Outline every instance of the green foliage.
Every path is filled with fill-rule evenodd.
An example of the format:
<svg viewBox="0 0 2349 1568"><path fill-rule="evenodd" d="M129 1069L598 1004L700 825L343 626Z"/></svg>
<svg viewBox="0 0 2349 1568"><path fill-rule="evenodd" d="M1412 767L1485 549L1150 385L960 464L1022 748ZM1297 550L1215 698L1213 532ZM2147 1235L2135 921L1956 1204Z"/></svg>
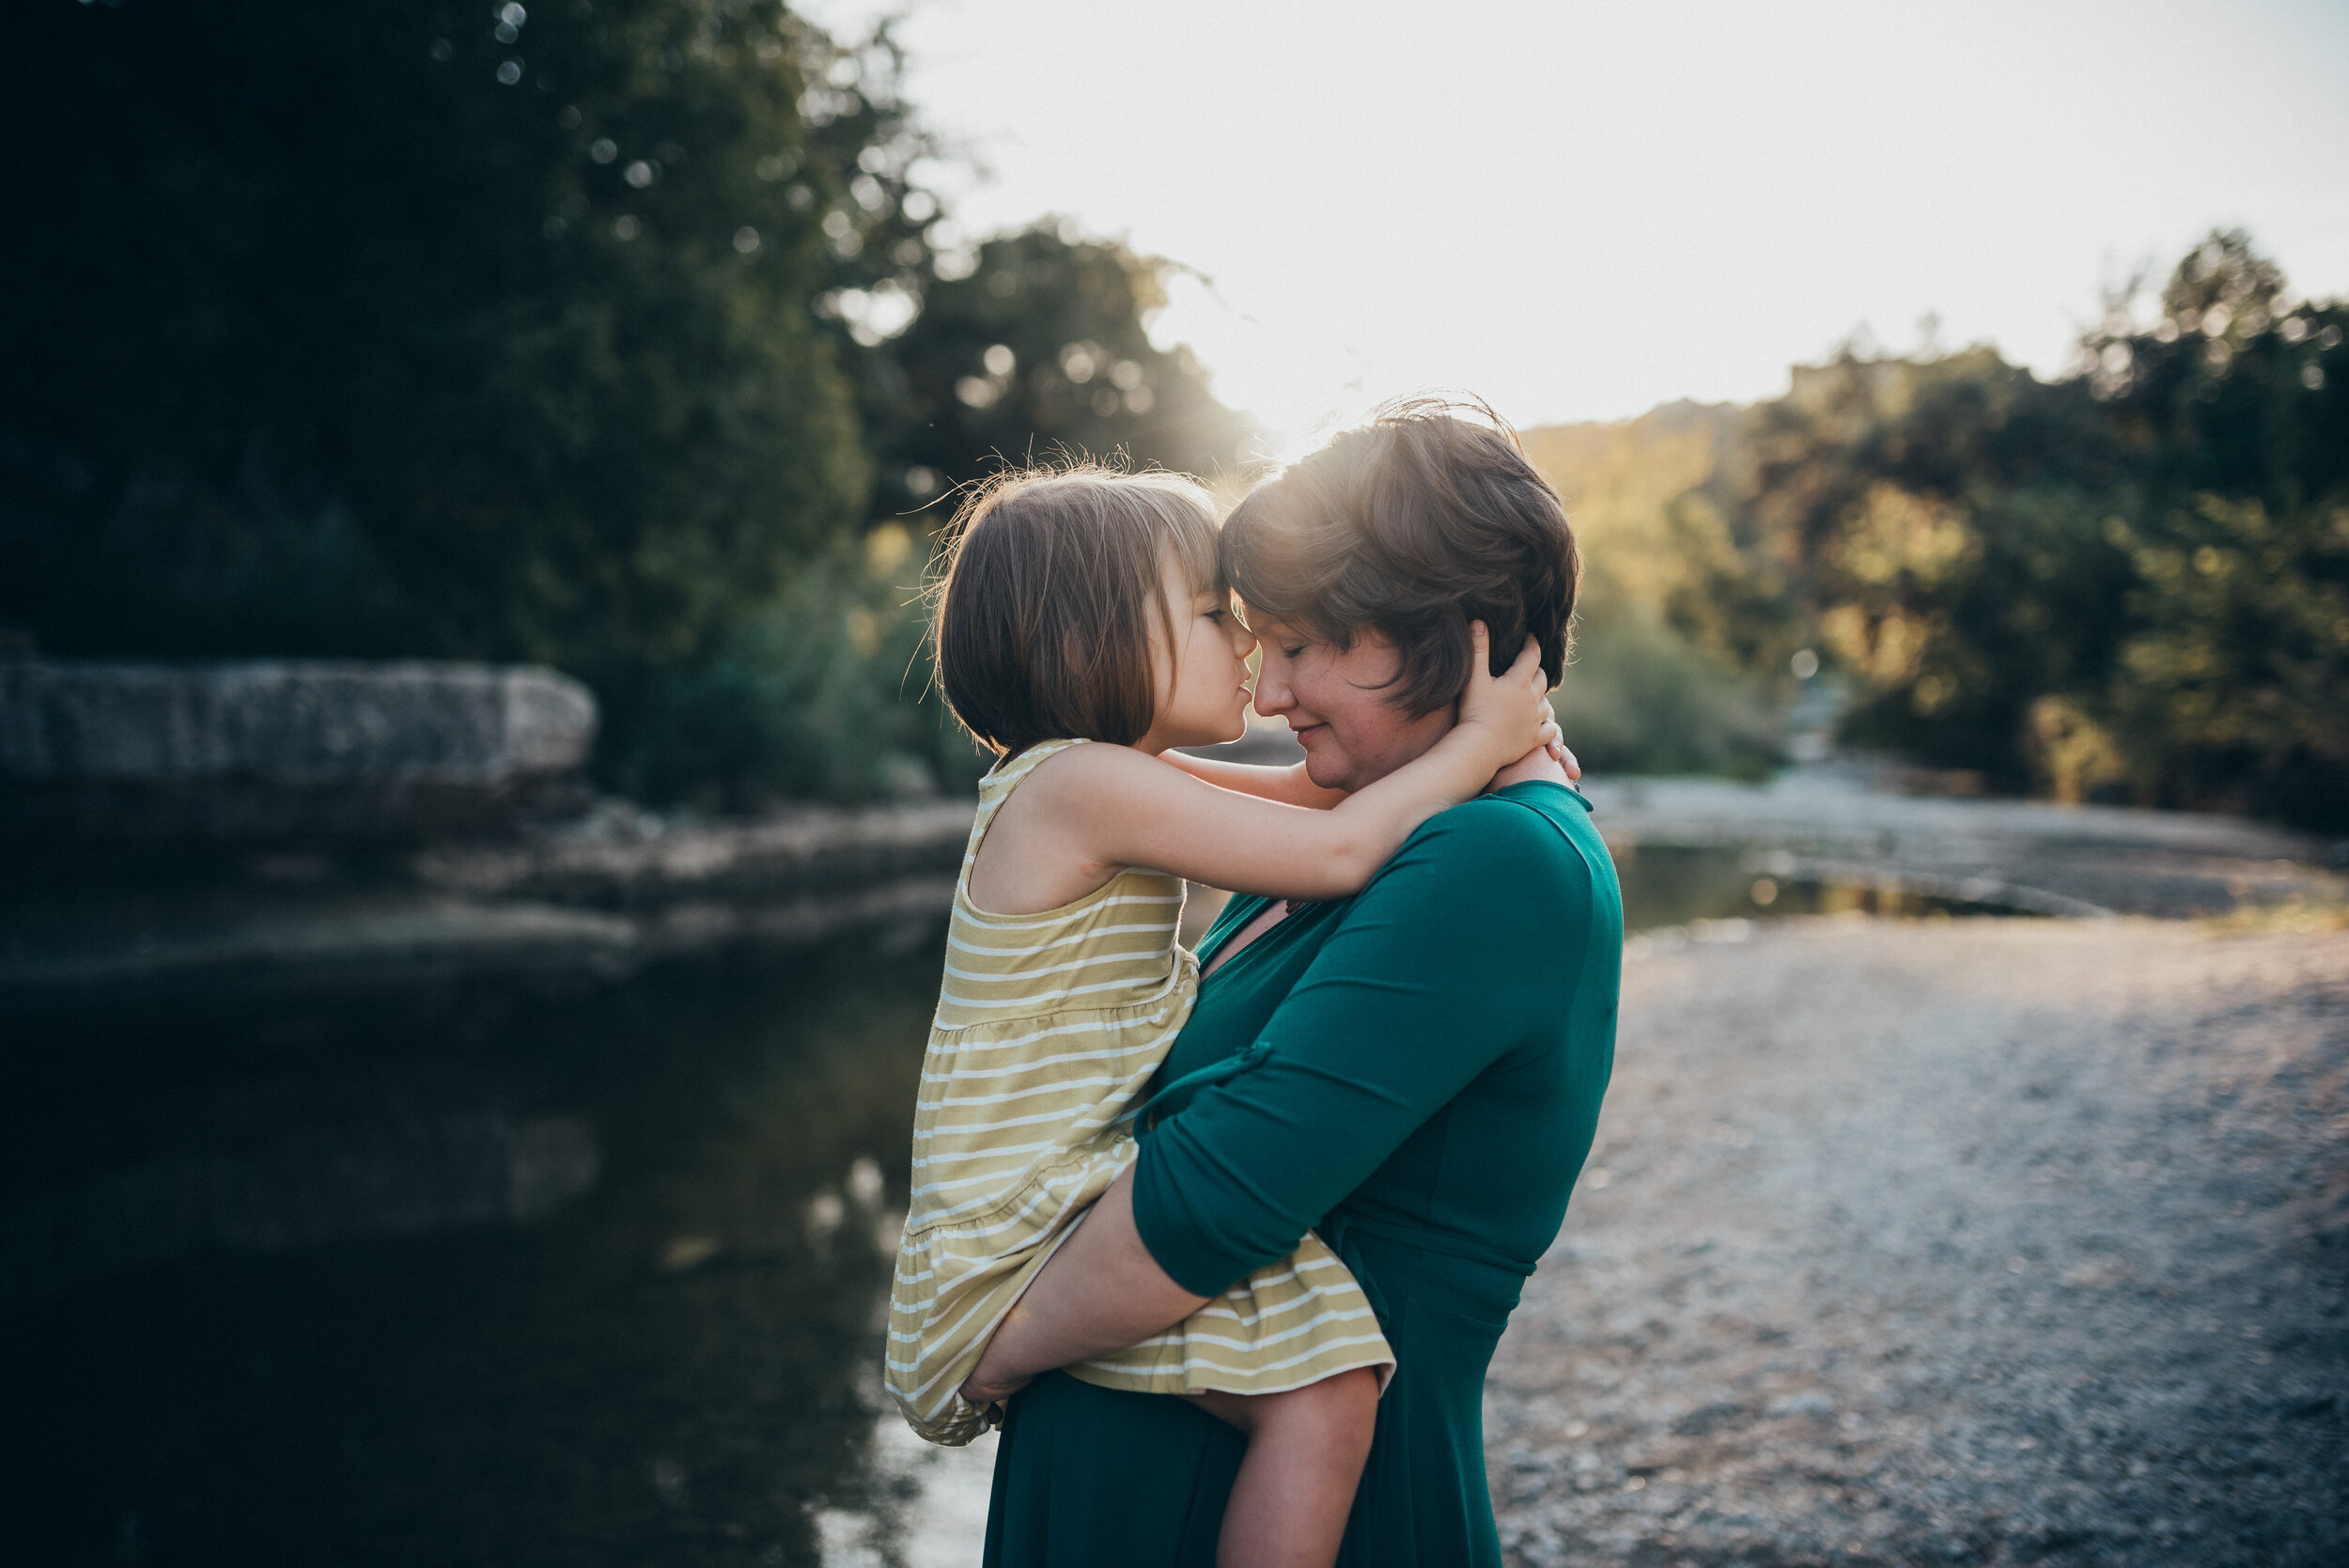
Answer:
<svg viewBox="0 0 2349 1568"><path fill-rule="evenodd" d="M974 785L982 768L975 750L931 693L917 580L922 564L915 540L901 524L876 527L861 547L846 543L802 569L764 610L731 628L713 657L667 677L651 722L606 764L615 782L632 795L723 808L748 806L775 794L846 801Z"/></svg>
<svg viewBox="0 0 2349 1568"><path fill-rule="evenodd" d="M1737 501L1735 482L1744 410L1680 402L1626 423L1547 427L1524 432L1526 450L1567 504L1586 562L1574 658L1555 701L1563 725L1579 758L1595 769L1649 773L1716 772L1749 778L1766 771L1779 754L1781 712L1793 691L1785 662L1806 629L1799 607Z"/></svg>
<svg viewBox="0 0 2349 1568"><path fill-rule="evenodd" d="M16 19L10 101L43 131L0 287L14 374L0 400L7 447L7 613L57 651L424 653L544 660L617 684L691 654L777 588L789 563L856 520L866 474L836 360L804 306L835 265L823 223L851 211L857 153L897 133L894 106L828 86L822 125L801 108L830 47L774 5L603 0L503 22L488 7L453 22L417 0L366 0L327 8L247 0L215 7L48 8Z"/></svg>
<svg viewBox="0 0 2349 1568"><path fill-rule="evenodd" d="M980 474L990 457L1068 446L1195 468L1227 459L1237 432L1184 351L1159 352L1143 333L1160 265L1042 228L984 246L974 271L932 248L936 199L910 183L928 146L895 91L899 59L887 33L844 47L771 0L557 0L459 12L428 0L229 0L214 7L19 7L0 38L0 120L28 147L0 271L0 617L56 654L164 656L434 656L545 660L587 678L605 705L599 773L652 794L739 803L780 791L848 798L969 769L936 710L900 697L916 618L865 566L860 533ZM988 365L998 343L1019 356L1007 373Z"/></svg>
<svg viewBox="0 0 2349 1568"><path fill-rule="evenodd" d="M1205 373L1185 347L1161 350L1151 342L1143 324L1164 303L1160 260L1137 256L1117 243L1082 241L1048 223L984 243L971 258L941 257L941 276L926 285L923 312L888 351L896 393L895 420L884 429L883 499L893 487L914 507L1005 462L1019 463L1065 454L1107 458L1212 477L1236 462L1244 426L1211 396Z"/></svg>
<svg viewBox="0 0 2349 1568"><path fill-rule="evenodd" d="M1793 648L1814 643L1852 692L1844 735L1940 766L1981 770L2006 790L2263 812L2333 827L2349 818L2349 306L2291 302L2281 272L2232 230L2212 234L2173 270L2150 324L2132 318L2133 289L2083 339L2079 372L2046 383L1983 347L1901 359L1844 351L1824 365L1796 367L1788 395L1746 410L1673 405L1626 424L1529 431L1528 449L1563 493L1591 563L1579 660L1559 701L1571 737L1596 767L1750 768L1766 755Z"/></svg>
<svg viewBox="0 0 2349 1568"><path fill-rule="evenodd" d="M2137 629L2122 649L2108 703L2140 794L2277 814L2325 826L2349 822L2349 496L2272 514L2260 499L2229 499L2207 492L2127 534L2138 576L2129 604Z"/></svg>
<svg viewBox="0 0 2349 1568"><path fill-rule="evenodd" d="M2106 515L2116 505L2114 456L2086 400L1977 349L1933 361L1863 360L1847 352L1828 365L1797 369L1789 396L1757 409L1747 434L1753 460L1754 513L1760 525L1783 541L1827 650L1860 686L1846 733L1941 766L1980 768L2009 789L2028 784L2030 766L2021 742L2030 702L2108 667L2121 634L2126 560L2107 538Z"/></svg>
<svg viewBox="0 0 2349 1568"><path fill-rule="evenodd" d="M928 145L902 101L888 32L846 48L770 0L578 0L458 14L427 0L224 0L216 6L19 6L0 39L0 122L23 147L0 280L0 622L60 654L441 656L547 660L588 678L605 701L604 778L651 795L739 805L783 791L848 799L968 776L972 761L924 691L913 591L941 503L996 464L1074 451L1215 475L1235 464L1243 432L1186 351L1150 342L1165 264L1045 224L965 252L936 249L936 199L911 183ZM2117 298L2074 375L2048 384L1983 349L1901 360L1845 352L1751 411L1675 405L1626 425L1531 432L1528 446L1565 493L1592 561L1579 660L1560 703L1595 765L1751 770L1769 756L1792 651L1815 643L1857 690L1849 733L2019 787L2349 820L2349 305L2300 303L2241 233L2220 232L2180 261L2146 326Z"/></svg>
<svg viewBox="0 0 2349 1568"><path fill-rule="evenodd" d="M1554 701L1563 731L1582 763L1595 771L1660 774L1718 772L1743 778L1765 777L1778 758L1781 738L1777 705L1757 697L1753 685L1714 660L1641 605L1602 596L1578 622L1576 653Z"/></svg>
<svg viewBox="0 0 2349 1568"><path fill-rule="evenodd" d="M2127 297L2113 300L2108 319L2082 340L2089 370L2065 385L2092 398L2130 469L2164 499L2206 492L2260 499L2272 507L2303 505L2349 490L2349 388L2341 383L2349 360L2341 341L2349 309L2340 303L2286 303L2282 275L2238 230L2216 233L2180 262L2160 298L2158 318L2145 331L2130 325Z"/></svg>
<svg viewBox="0 0 2349 1568"><path fill-rule="evenodd" d="M2237 233L2216 233L2177 266L2151 327L2132 324L2125 297L2084 341L2081 373L2046 384L1983 348L1926 360L1841 358L1797 373L1790 396L1754 410L1744 437L1752 458L1751 517L1780 545L1828 651L1859 687L1846 733L1948 766L1982 768L2003 787L2273 813L2321 825L2349 821L2349 737L2339 694L2349 686L2349 357L2341 350L2349 311L2337 304L2287 304L2282 275Z"/></svg>
<svg viewBox="0 0 2349 1568"><path fill-rule="evenodd" d="M1159 350L1144 331L1144 315L1162 303L1159 263L1110 243L1069 238L1049 223L982 244L972 268L943 263L923 285L921 313L898 337L881 340L869 328L871 291L841 290L822 303L864 348L866 429L881 455L872 523L861 549L844 545L808 569L766 608L731 628L711 657L668 677L654 725L608 750L607 772L632 792L742 807L775 793L845 800L976 783L977 756L931 688L920 582L932 534L949 514L953 492L1003 464L1073 453L1209 474L1235 461L1242 423L1214 401L1188 349Z"/></svg>

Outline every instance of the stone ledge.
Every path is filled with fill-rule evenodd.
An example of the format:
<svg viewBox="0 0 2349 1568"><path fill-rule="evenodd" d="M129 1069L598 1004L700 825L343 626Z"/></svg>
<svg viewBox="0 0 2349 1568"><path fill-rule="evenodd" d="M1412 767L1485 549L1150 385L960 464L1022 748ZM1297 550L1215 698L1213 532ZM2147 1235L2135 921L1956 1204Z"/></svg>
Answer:
<svg viewBox="0 0 2349 1568"><path fill-rule="evenodd" d="M579 681L541 668L418 661L244 661L176 664L16 659L0 662L0 830L19 838L52 834L151 842L165 838L378 840L466 831L511 820L521 807L553 794L587 756L599 724L595 698Z"/></svg>
<svg viewBox="0 0 2349 1568"><path fill-rule="evenodd" d="M818 888L854 887L901 876L957 870L972 828L975 803L966 799L859 808L793 806L755 819L702 823L660 818L612 800L572 823L543 829L514 844L427 849L412 862L416 876L427 886L476 897L530 898L605 908L636 908L723 898L761 898Z"/></svg>

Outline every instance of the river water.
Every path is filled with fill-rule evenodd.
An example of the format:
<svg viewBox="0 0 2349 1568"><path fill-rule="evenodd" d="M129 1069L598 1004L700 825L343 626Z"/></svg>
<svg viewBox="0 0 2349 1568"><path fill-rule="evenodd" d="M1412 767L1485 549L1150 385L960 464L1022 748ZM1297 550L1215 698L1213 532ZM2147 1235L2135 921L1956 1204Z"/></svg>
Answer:
<svg viewBox="0 0 2349 1568"><path fill-rule="evenodd" d="M909 1114L941 955L936 927L863 937L813 950L680 964L617 982L443 984L353 994L219 994L148 1002L94 998L0 1017L0 1562L54 1564L796 1564L917 1568L975 1562L986 1501L988 1452L927 1450L883 1410L875 1371L889 1266L905 1196ZM1624 864L1630 924L1735 938L1740 919L1872 904L1861 891L1777 885L1732 854L1647 850Z"/></svg>

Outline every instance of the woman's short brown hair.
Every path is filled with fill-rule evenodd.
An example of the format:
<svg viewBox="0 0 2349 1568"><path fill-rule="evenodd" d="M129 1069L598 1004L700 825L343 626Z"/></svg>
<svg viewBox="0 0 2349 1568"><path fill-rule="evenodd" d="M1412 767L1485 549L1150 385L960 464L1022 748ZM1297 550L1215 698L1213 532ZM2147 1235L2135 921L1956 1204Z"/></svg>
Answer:
<svg viewBox="0 0 2349 1568"><path fill-rule="evenodd" d="M1580 573L1579 552L1558 494L1527 459L1514 430L1483 404L1421 398L1396 403L1259 485L1233 511L1221 533L1221 558L1225 578L1251 611L1346 648L1366 628L1393 643L1401 660L1390 700L1414 719L1455 700L1466 685L1471 654L1469 621L1486 622L1494 674L1512 663L1529 633L1536 638L1552 685L1563 675Z"/></svg>
<svg viewBox="0 0 2349 1568"><path fill-rule="evenodd" d="M980 742L1005 757L1044 740L1066 736L1130 745L1152 724L1157 700L1149 653L1149 614L1154 604L1171 644L1176 638L1176 610L1163 599L1160 561L1170 549L1201 592L1219 586L1214 505L1199 485L1169 473L1128 474L1089 466L1003 472L968 495L947 530L933 630L941 682L953 713Z"/></svg>

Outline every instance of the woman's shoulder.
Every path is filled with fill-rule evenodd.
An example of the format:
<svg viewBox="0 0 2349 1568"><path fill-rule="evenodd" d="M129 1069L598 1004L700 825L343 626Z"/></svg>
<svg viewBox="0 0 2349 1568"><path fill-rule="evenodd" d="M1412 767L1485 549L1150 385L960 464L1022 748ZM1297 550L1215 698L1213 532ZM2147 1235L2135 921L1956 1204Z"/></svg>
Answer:
<svg viewBox="0 0 2349 1568"><path fill-rule="evenodd" d="M1548 845L1572 854L1573 824L1588 817L1590 808L1579 793L1564 785L1529 783L1476 797L1432 816L1422 828L1465 845L1491 845L1517 851Z"/></svg>
<svg viewBox="0 0 2349 1568"><path fill-rule="evenodd" d="M1569 885L1587 883L1592 874L1584 837L1595 838L1584 826L1588 810L1577 793L1562 785L1537 784L1480 796L1434 815L1418 830L1396 861L1416 855L1447 880L1488 878L1517 887L1538 882Z"/></svg>

